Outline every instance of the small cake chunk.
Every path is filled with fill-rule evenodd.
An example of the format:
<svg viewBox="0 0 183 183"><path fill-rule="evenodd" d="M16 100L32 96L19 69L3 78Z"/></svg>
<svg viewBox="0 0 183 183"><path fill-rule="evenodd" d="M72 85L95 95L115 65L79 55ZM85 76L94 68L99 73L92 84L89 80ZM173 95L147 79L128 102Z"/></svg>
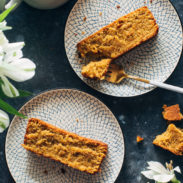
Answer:
<svg viewBox="0 0 183 183"><path fill-rule="evenodd" d="M100 171L100 167L102 162L106 155L108 147L105 143L87 138L79 136L75 134L56 127L41 120L34 118L29 119L24 139L24 143L22 145L25 149L48 158L52 159L67 165L70 167L86 172L90 174L93 174Z"/></svg>
<svg viewBox="0 0 183 183"><path fill-rule="evenodd" d="M157 145L158 146L175 154L176 155L183 155L183 131L175 126L174 124L170 124L165 132L160 135L156 136L155 141L154 139L153 144Z"/></svg>
<svg viewBox="0 0 183 183"><path fill-rule="evenodd" d="M88 64L89 65L83 66L83 67L81 72L83 76L88 78L95 79L104 80L105 78L105 76L108 70L111 60L112 59L103 59L100 61L93 61Z"/></svg>
<svg viewBox="0 0 183 183"><path fill-rule="evenodd" d="M170 121L179 121L183 119L183 116L180 111L179 104L176 104L171 106L163 105L163 107L164 111L162 112L163 116L164 119Z"/></svg>
<svg viewBox="0 0 183 183"><path fill-rule="evenodd" d="M136 139L137 143L141 142L145 139L140 136L137 136Z"/></svg>

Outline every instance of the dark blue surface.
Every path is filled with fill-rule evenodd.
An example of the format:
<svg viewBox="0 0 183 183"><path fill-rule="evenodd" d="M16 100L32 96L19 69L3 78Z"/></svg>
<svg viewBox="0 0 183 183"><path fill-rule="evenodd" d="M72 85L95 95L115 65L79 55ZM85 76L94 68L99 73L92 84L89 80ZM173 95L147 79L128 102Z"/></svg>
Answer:
<svg viewBox="0 0 183 183"><path fill-rule="evenodd" d="M172 154L159 148L154 146L152 142L155 136L163 132L167 127L167 123L162 118L162 108L163 104L171 105L176 103L180 104L181 111L183 112L183 95L157 88L151 92L141 96L129 98L117 98L108 96L100 93L94 90L81 81L71 68L66 55L64 45L64 31L67 18L76 0L71 1L70 1L62 7L52 10L43 11L32 8L24 3L7 18L8 25L13 26L13 31L6 32L6 34L11 41L25 41L26 45L24 49L24 56L33 60L37 66L36 74L33 79L22 83L16 83L15 86L20 89L25 89L32 92L36 95L39 93L48 89L57 88L73 88L81 90L91 94L103 101L111 110L117 118L123 131L125 142L125 157L123 167L116 183L145 183L149 181L139 174L146 166L146 162L152 160L159 161L163 163L170 160L174 160L174 165L179 165L183 172L183 158ZM15 183L9 172L5 158L5 139L7 131L0 135L0 183ZM183 87L183 57L181 57L178 65L173 73L166 83ZM183 0L171 0L177 10L182 22L183 20ZM8 102L18 109L27 101L31 98L25 98L9 100ZM136 135L144 136L145 140L142 144L136 144ZM178 122L176 125L183 128L183 122ZM181 174L178 178L183 182L183 178Z"/></svg>

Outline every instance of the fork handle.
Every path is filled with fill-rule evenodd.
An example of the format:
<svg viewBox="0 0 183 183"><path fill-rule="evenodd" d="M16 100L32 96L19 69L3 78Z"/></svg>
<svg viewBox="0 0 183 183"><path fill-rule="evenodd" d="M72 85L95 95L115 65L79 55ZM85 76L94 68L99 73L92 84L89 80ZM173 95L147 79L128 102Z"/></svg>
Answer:
<svg viewBox="0 0 183 183"><path fill-rule="evenodd" d="M158 87L173 91L180 93L182 93L183 95L183 88L175 86L169 84L163 83L156 81L149 80L149 84L151 84Z"/></svg>
<svg viewBox="0 0 183 183"><path fill-rule="evenodd" d="M127 75L128 77L129 78L137 80L143 82L156 86L161 88L173 91L180 93L182 93L183 95L183 88L179 87L164 83L156 81L149 80L142 78L137 77L135 76Z"/></svg>

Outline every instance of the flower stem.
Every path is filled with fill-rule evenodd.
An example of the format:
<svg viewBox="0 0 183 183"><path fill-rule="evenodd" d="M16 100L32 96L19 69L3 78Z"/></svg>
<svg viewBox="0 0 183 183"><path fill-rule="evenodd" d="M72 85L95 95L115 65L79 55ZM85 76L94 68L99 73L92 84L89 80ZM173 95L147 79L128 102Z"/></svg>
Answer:
<svg viewBox="0 0 183 183"><path fill-rule="evenodd" d="M175 177L170 181L173 183L182 183L180 181L175 178L177 177Z"/></svg>

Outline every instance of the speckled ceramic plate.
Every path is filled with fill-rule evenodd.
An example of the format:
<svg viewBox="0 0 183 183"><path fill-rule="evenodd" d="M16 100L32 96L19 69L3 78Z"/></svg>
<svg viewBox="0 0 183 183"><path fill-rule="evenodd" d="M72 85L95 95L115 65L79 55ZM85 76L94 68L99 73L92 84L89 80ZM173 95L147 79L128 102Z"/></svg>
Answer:
<svg viewBox="0 0 183 183"><path fill-rule="evenodd" d="M157 36L149 41L120 57L116 62L121 65L122 65L128 74L134 75L148 79L164 82L171 74L174 70L180 58L182 47L182 27L178 15L169 0L152 0L152 4L149 0L78 0L71 12L68 18L65 30L65 48L70 64L78 76L86 83L93 88L103 93L114 96L127 97L140 95L150 91L156 87L154 87L140 82L127 79L123 80L119 85L112 84L105 81L96 81L84 78L81 74L81 68L82 64L80 63L76 49L76 44L84 38L95 32L104 26L110 23L116 19L145 5L151 10L159 26L159 32ZM86 21L82 21L84 17L86 17ZM118 4L120 8L117 8Z"/></svg>
<svg viewBox="0 0 183 183"><path fill-rule="evenodd" d="M6 153L6 158L9 169L14 179L18 183L95 183L113 183L116 179L121 169L124 156L124 142L121 129L116 119L112 113L102 102L90 95L80 91L68 89L59 89L57 90L52 90L41 94L35 97L25 104L19 111L24 114L29 117L27 118L35 117L48 122L51 124L71 132L77 133L82 136L102 141L108 144L108 153L101 166L101 172L94 175L90 175L68 167L62 164L46 158L40 157L32 153L25 150L21 145L23 142L25 132L28 120L17 117L14 118L10 125L6 139L6 145L5 149Z"/></svg>

